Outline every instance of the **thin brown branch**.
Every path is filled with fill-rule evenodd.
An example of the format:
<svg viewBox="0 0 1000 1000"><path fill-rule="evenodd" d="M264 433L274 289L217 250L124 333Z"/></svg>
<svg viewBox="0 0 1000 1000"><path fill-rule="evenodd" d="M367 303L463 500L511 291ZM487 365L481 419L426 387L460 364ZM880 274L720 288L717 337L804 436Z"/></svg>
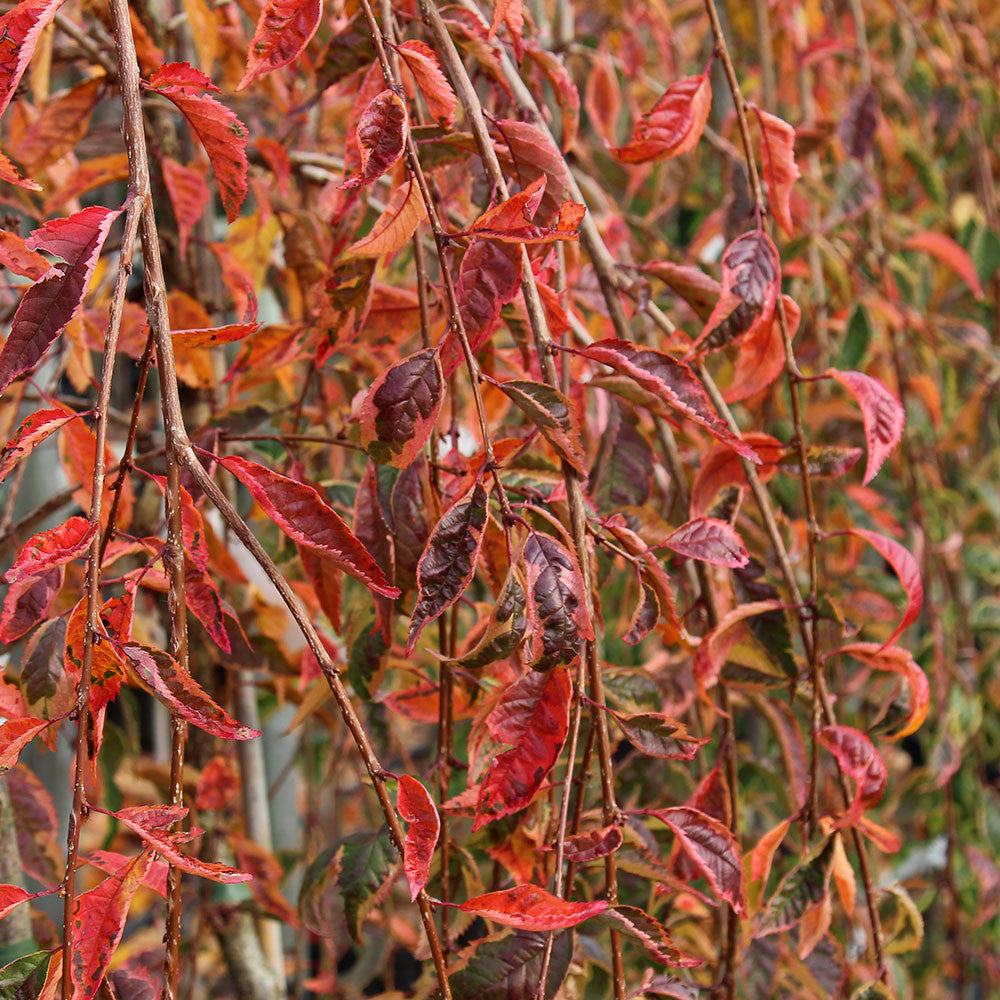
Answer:
<svg viewBox="0 0 1000 1000"><path fill-rule="evenodd" d="M68 827L62 944L62 1000L69 1000L73 993L72 971L73 917L76 902L76 878L81 828L86 816L85 776L87 765L88 732L90 720L89 697L95 643L102 630L100 619L100 556L102 549L102 506L105 478L105 454L109 409L115 360L127 286L140 218L146 202L145 195L133 186L126 214L122 248L105 337L99 396L96 411L94 472L91 487L90 523L97 529L90 547L86 580L87 612L83 656L74 712L77 727L72 806Z"/></svg>

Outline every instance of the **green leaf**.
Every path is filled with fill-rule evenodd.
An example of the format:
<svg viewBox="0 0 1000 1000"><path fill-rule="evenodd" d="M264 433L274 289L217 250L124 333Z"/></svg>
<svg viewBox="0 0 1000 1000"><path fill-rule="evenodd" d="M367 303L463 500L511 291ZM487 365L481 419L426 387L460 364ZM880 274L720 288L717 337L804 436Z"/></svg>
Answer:
<svg viewBox="0 0 1000 1000"><path fill-rule="evenodd" d="M49 951L38 951L14 960L0 969L0 1000L33 1000L40 995L45 978L50 956Z"/></svg>
<svg viewBox="0 0 1000 1000"><path fill-rule="evenodd" d="M863 306L857 305L852 312L848 321L846 333L838 364L839 368L847 370L858 369L865 356L872 336L872 329L866 312Z"/></svg>
<svg viewBox="0 0 1000 1000"><path fill-rule="evenodd" d="M356 694L365 701L372 702L372 686L379 676L384 666L388 648L382 631L375 622L370 622L361 632L351 649L348 664L348 678Z"/></svg>
<svg viewBox="0 0 1000 1000"><path fill-rule="evenodd" d="M481 939L458 959L465 964L451 973L449 978L453 1000L511 1000L523 997L533 997L540 977L547 933L517 930L509 934L494 935ZM552 1000L556 995L567 973L572 955L572 931L565 931L554 938L545 992L546 1000Z"/></svg>
<svg viewBox="0 0 1000 1000"><path fill-rule="evenodd" d="M345 839L341 847L338 885L343 896L348 929L356 943L361 944L360 928L362 920L376 893L391 873L396 857L387 830L368 832L355 834Z"/></svg>

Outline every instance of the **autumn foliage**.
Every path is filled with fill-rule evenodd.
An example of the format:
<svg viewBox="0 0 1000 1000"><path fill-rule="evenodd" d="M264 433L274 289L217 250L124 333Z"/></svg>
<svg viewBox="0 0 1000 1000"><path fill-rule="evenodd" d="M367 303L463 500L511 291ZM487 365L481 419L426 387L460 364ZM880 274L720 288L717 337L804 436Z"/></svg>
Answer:
<svg viewBox="0 0 1000 1000"><path fill-rule="evenodd" d="M0 350L0 532L6 589L0 612L0 996L51 1000L403 996L468 1000L980 997L999 992L997 470L1000 299L995 50L1000 11L967 4L654 3L389 0L18 1L0 15L2 346Z"/></svg>

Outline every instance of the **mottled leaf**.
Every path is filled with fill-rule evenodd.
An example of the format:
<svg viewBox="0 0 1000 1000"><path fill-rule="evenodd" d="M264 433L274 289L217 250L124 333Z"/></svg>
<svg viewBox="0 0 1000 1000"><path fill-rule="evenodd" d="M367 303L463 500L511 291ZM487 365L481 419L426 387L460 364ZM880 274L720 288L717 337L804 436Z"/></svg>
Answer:
<svg viewBox="0 0 1000 1000"><path fill-rule="evenodd" d="M75 515L57 527L38 533L26 542L19 552L13 565L4 574L4 580L12 585L30 576L36 576L73 560L86 552L96 532L96 527L86 518Z"/></svg>
<svg viewBox="0 0 1000 1000"><path fill-rule="evenodd" d="M781 270L779 254L769 236L761 230L753 230L737 237L727 248L722 257L722 293L692 349L696 353L703 354L751 337L762 327L769 329L774 318L776 304L780 289Z"/></svg>
<svg viewBox="0 0 1000 1000"><path fill-rule="evenodd" d="M20 753L36 736L53 723L53 720L26 717L7 720L0 725L0 775L17 764Z"/></svg>
<svg viewBox="0 0 1000 1000"><path fill-rule="evenodd" d="M567 463L582 476L586 475L587 470L580 440L579 422L569 400L556 389L543 383L521 380L510 380L496 383L497 387L508 396L538 429Z"/></svg>
<svg viewBox="0 0 1000 1000"><path fill-rule="evenodd" d="M678 413L702 427L742 456L756 462L758 457L751 447L731 432L727 425L718 417L700 381L686 364L663 352L639 346L623 340L608 339L598 341L579 351L581 355L606 365L625 375L662 404L670 415Z"/></svg>
<svg viewBox="0 0 1000 1000"><path fill-rule="evenodd" d="M292 62L306 47L316 32L321 22L323 5L321 0L268 0L260 14L249 49L245 73L236 87L237 91L242 90L259 77Z"/></svg>
<svg viewBox="0 0 1000 1000"><path fill-rule="evenodd" d="M710 740L691 736L681 721L659 713L645 712L630 714L613 713L612 717L632 744L645 754L665 759L692 760L700 748Z"/></svg>
<svg viewBox="0 0 1000 1000"><path fill-rule="evenodd" d="M598 921L611 929L637 942L646 954L656 962L675 967L692 967L702 964L702 960L686 953L677 946L664 926L657 920L637 907L622 905L612 905L597 917Z"/></svg>
<svg viewBox="0 0 1000 1000"><path fill-rule="evenodd" d="M548 934L519 930L484 937L462 952L453 966L449 979L453 1000L517 1000L534 996L539 984ZM572 932L565 932L554 936L545 991L545 1000L555 1000L568 971L573 951Z"/></svg>
<svg viewBox="0 0 1000 1000"><path fill-rule="evenodd" d="M746 908L743 889L739 846L731 831L721 822L694 808L683 806L649 812L668 825L677 837L681 847L705 877L718 897L726 900L738 914L744 913Z"/></svg>
<svg viewBox="0 0 1000 1000"><path fill-rule="evenodd" d="M580 833L567 838L564 843L563 854L564 860L569 863L580 864L608 856L616 851L624 841L619 825L612 825Z"/></svg>
<svg viewBox="0 0 1000 1000"><path fill-rule="evenodd" d="M575 663L579 657L581 641L593 640L594 632L587 606L581 570L574 554L553 537L532 531L522 549L526 571L527 614L529 629L528 661L538 670L547 670L556 665Z"/></svg>
<svg viewBox="0 0 1000 1000"><path fill-rule="evenodd" d="M145 850L122 871L111 876L95 888L84 893L75 900L72 921L71 975L74 988L74 1000L89 1000L96 996L122 936L132 898L141 884L153 861L153 851Z"/></svg>
<svg viewBox="0 0 1000 1000"><path fill-rule="evenodd" d="M488 494L483 485L477 482L469 492L444 513L431 534L417 568L418 598L411 619L405 654L410 655L423 628L435 619L460 598L471 581L475 572L487 519Z"/></svg>
<svg viewBox="0 0 1000 1000"><path fill-rule="evenodd" d="M361 944L361 923L366 912L373 902L375 895L390 875L396 856L389 840L387 831L378 832L372 831L355 834L345 839L338 853L340 864L337 883L344 900L344 912L348 930L356 943Z"/></svg>
<svg viewBox="0 0 1000 1000"><path fill-rule="evenodd" d="M687 522L673 532L664 540L663 545L680 555L722 566L733 568L745 566L750 561L746 548L741 538L728 523L712 518L698 518Z"/></svg>
<svg viewBox="0 0 1000 1000"><path fill-rule="evenodd" d="M151 647L125 643L120 649L135 672L148 688L168 707L187 721L209 733L224 739L246 740L258 737L262 733L237 722L215 703L187 671L183 670L174 658L165 652Z"/></svg>
<svg viewBox="0 0 1000 1000"><path fill-rule="evenodd" d="M872 742L865 734L854 728L842 725L832 725L821 728L818 733L819 742L834 755L843 774L856 782L856 792L848 813L849 821L859 817L866 810L881 801L887 784L887 772L884 762Z"/></svg>
<svg viewBox="0 0 1000 1000"><path fill-rule="evenodd" d="M409 129L408 115L405 104L400 96L393 91L387 89L376 95L362 113L358 122L356 135L361 155L361 172L343 183L342 188L349 189L371 183L391 168L403 154Z"/></svg>
<svg viewBox="0 0 1000 1000"><path fill-rule="evenodd" d="M444 379L438 352L432 348L427 348L392 364L378 376L368 392L361 407L361 441L376 462L406 468L413 463L433 432L442 405L444 393Z"/></svg>

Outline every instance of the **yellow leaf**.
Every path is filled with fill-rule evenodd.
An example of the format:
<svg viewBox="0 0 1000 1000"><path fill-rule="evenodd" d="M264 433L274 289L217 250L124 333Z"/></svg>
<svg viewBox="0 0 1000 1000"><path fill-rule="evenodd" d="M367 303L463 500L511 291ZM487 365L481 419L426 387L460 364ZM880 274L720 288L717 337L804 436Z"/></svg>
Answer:
<svg viewBox="0 0 1000 1000"><path fill-rule="evenodd" d="M417 185L411 177L405 185L394 191L385 210L376 221L370 233L353 244L343 252L340 259L349 259L357 257L377 257L397 251L412 237L419 224L426 216L426 209Z"/></svg>

